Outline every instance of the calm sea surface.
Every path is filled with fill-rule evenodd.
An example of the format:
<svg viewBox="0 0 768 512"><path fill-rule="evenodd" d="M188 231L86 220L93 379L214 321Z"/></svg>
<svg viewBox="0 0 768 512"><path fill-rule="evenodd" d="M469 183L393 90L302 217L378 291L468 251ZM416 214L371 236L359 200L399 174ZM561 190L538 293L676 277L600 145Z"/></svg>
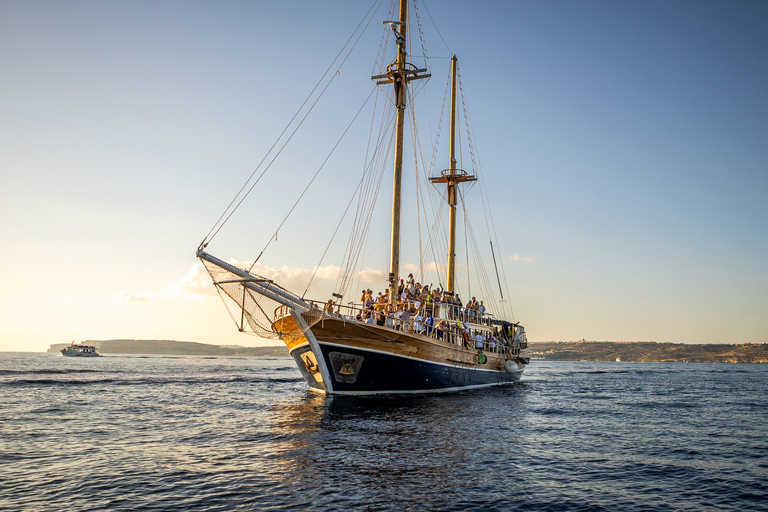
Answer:
<svg viewBox="0 0 768 512"><path fill-rule="evenodd" d="M449 510L568 510L644 511L653 510L768 510L768 365L532 362L521 382L508 387L444 395L415 397L331 398L308 392L291 359L125 356L85 359L26 353L0 353L0 509L5 510Z"/></svg>

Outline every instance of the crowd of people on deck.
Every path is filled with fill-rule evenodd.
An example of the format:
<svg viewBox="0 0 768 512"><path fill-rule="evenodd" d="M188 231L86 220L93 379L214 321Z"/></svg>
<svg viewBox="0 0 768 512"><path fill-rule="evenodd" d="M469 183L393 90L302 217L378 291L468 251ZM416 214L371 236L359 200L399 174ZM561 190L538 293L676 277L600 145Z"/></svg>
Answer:
<svg viewBox="0 0 768 512"><path fill-rule="evenodd" d="M360 297L361 309L356 309L355 320L443 339L468 347L499 352L511 347L519 348L519 341L515 339L513 327L488 326L484 329L470 329L470 322L483 325L483 320L488 318L483 301L478 301L474 296L465 306L458 295L415 282L413 274L409 274L406 280L400 279L396 292L397 296L397 305L390 301L390 287L374 297L371 289L363 289ZM326 314L334 315L334 302L330 299L325 307ZM443 319L436 318L436 312L441 308L446 308L447 313Z"/></svg>
<svg viewBox="0 0 768 512"><path fill-rule="evenodd" d="M486 311L483 301L477 301L475 297L464 306L458 296L428 285L422 285L414 280L413 274L409 274L407 280L401 279L396 292L398 305L403 308L425 312L431 311L440 306L448 307L450 318L463 316L476 320L482 319ZM363 290L360 299L363 308L369 315L373 312L382 308L376 305L389 305L391 289L387 288L384 292L379 292L377 297L373 298L373 292L369 289Z"/></svg>

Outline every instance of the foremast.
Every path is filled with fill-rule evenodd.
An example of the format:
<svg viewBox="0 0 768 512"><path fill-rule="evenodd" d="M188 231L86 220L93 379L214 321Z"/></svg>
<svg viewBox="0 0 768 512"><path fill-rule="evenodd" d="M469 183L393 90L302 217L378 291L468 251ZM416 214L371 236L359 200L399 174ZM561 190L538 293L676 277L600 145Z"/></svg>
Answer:
<svg viewBox="0 0 768 512"><path fill-rule="evenodd" d="M390 267L388 279L390 284L389 293L389 304L397 305L397 281L399 274L400 244L402 172L404 148L403 147L406 104L407 106L407 86L410 81L431 77L427 69L419 69L407 61L407 20L408 0L400 0L399 21L384 21L393 28L397 45L397 56L395 62L389 65L385 74L371 76L377 85L393 83L395 92L396 118L395 158L394 163L391 232Z"/></svg>
<svg viewBox="0 0 768 512"><path fill-rule="evenodd" d="M449 169L442 171L441 176L429 178L432 183L447 183L447 196L449 208L449 240L447 285L445 291L452 296L455 290L456 227L457 206L458 202L457 183L476 181L476 177L468 174L464 171L457 168L456 149L457 93L458 88L457 71L457 58L454 54L451 63L450 134L449 153Z"/></svg>

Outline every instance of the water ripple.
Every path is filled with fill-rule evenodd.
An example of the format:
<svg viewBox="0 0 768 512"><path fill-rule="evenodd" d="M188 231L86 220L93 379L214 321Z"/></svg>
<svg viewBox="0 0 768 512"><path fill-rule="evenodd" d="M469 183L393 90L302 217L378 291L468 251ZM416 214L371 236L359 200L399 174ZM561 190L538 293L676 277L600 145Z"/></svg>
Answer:
<svg viewBox="0 0 768 512"><path fill-rule="evenodd" d="M633 511L768 510L768 445L763 436L768 397L766 369L758 365L732 365L535 362L527 371L523 381L513 386L435 396L325 397L308 391L291 360L271 358L115 357L79 361L39 354L0 355L0 384L5 392L0 403L0 457L4 460L0 504L2 510L227 510L464 510Z"/></svg>

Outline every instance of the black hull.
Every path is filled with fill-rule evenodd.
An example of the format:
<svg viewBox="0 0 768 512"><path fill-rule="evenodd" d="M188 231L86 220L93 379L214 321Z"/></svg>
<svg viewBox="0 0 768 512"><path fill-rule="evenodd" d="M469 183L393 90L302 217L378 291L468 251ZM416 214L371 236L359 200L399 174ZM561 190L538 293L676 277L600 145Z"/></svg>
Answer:
<svg viewBox="0 0 768 512"><path fill-rule="evenodd" d="M511 374L501 370L480 369L472 365L448 365L371 350L367 350L320 342L319 346L322 354L322 361L317 361L327 369L327 390L317 372L310 372L301 356L311 351L309 344L299 347L291 353L305 380L312 389L333 394L406 394L448 392L483 387L510 384L520 380L523 369Z"/></svg>

